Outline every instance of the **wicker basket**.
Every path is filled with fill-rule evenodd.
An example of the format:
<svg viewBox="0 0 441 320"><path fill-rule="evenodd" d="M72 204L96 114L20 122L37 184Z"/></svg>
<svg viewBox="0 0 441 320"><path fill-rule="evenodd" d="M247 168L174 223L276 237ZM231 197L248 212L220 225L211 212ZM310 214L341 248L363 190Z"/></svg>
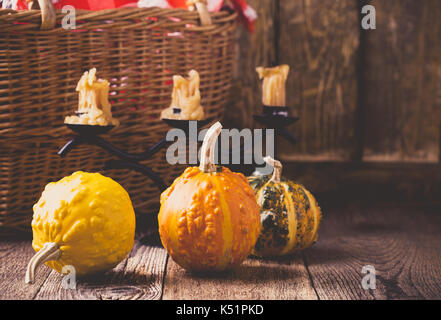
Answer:
<svg viewBox="0 0 441 320"><path fill-rule="evenodd" d="M212 24L201 26L198 13L185 10L151 8L147 9L121 9L93 12L76 10L76 30L65 30L59 24L65 15L60 11L55 13L57 24L53 27L42 26L42 20L48 20L47 16L39 10L22 11L0 10L0 236L21 231L29 231L33 205L38 199L46 183L57 180L78 170L93 171L102 171L103 164L112 157L94 146L81 146L74 150L63 160L56 153L72 134L63 125L64 117L73 113L78 101L75 85L84 71L92 67L97 67L99 77L108 79L111 83L111 102L114 116L121 121L121 125L104 138L128 152L140 152L162 139L169 128L159 118L161 110L170 105L173 74L186 74L191 68L200 72L202 102L208 119L214 120L222 117L231 82L236 14L223 11L211 15ZM139 174L128 170L109 170L102 173L121 183L130 194L138 217L147 213L156 213L159 206L159 191L152 182ZM149 160L142 162L161 174L166 183L170 183L184 168L167 164L164 150ZM49 1L39 0L41 7Z"/></svg>

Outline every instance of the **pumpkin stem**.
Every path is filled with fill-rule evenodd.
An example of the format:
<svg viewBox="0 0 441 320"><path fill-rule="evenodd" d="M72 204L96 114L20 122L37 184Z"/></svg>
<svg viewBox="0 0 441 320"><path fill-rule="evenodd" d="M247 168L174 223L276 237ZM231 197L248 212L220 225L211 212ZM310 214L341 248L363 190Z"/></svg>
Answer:
<svg viewBox="0 0 441 320"><path fill-rule="evenodd" d="M270 180L277 183L280 182L282 174L282 171L283 167L280 161L274 159L270 156L268 156L263 159L269 165L274 167L273 175L271 179Z"/></svg>
<svg viewBox="0 0 441 320"><path fill-rule="evenodd" d="M204 138L203 143L201 148L200 163L199 169L202 171L207 173L216 171L216 167L214 163L214 158L215 145L217 138L221 132L222 126L220 122L217 122L211 126L208 130Z"/></svg>
<svg viewBox="0 0 441 320"><path fill-rule="evenodd" d="M57 260L61 256L61 252L57 243L52 242L48 242L44 244L43 248L38 251L31 259L28 264L26 273L25 278L25 283L29 284L33 284L35 279L35 273L38 267L45 262L53 260Z"/></svg>

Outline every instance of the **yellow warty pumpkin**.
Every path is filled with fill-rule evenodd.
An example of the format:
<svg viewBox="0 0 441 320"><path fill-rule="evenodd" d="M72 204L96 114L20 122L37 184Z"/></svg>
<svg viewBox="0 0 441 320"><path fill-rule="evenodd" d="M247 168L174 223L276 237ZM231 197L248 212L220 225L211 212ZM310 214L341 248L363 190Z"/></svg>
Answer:
<svg viewBox="0 0 441 320"><path fill-rule="evenodd" d="M303 186L281 177L282 171L282 164L278 161L267 156L264 160L269 164L274 166L274 172L272 176L260 175L251 176L248 179L255 192L258 204L261 208L260 211L262 227L260 236L253 251L253 255L263 257L286 255L303 249L309 246L317 240L321 217L321 210L312 194Z"/></svg>
<svg viewBox="0 0 441 320"><path fill-rule="evenodd" d="M200 167L189 167L185 171L161 196L161 206L158 218L160 235L163 245L175 262L187 270L196 271L222 270L232 268L238 265L247 257L254 246L260 231L260 224L259 209L253 192L245 176L239 173L233 173L228 168L217 167L213 164L214 160L214 146L222 126L217 123L208 130L202 146Z"/></svg>
<svg viewBox="0 0 441 320"><path fill-rule="evenodd" d="M26 282L31 284L34 280L34 274L39 265L45 262L50 267L59 272L62 271L63 266L70 265L75 268L76 275L83 275L106 271L112 268L125 258L132 248L134 243L135 225L135 216L132 204L128 194L123 187L113 180L98 173L75 172L70 176L64 178L57 182L49 183L45 188L40 199L33 207L34 213L32 222L33 238L32 246L37 253L30 261L26 275Z"/></svg>

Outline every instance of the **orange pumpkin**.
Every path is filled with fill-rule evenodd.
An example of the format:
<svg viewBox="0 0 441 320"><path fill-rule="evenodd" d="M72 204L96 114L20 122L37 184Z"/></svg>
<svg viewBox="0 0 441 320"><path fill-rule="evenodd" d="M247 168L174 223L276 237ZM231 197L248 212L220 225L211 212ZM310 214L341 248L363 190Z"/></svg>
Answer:
<svg viewBox="0 0 441 320"><path fill-rule="evenodd" d="M174 261L186 270L195 271L210 271L230 269L240 264L250 253L256 242L260 232L260 221L259 208L253 191L244 175L232 172L227 168L214 165L214 148L216 140L221 131L222 125L218 122L208 130L202 146L200 167L188 167L161 196L161 206L158 218L160 235L162 243Z"/></svg>

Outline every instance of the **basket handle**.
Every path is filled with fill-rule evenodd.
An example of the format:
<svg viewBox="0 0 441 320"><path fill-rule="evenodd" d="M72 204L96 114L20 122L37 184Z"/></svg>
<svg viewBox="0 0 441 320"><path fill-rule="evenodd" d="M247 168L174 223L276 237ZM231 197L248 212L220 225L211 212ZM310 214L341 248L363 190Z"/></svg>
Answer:
<svg viewBox="0 0 441 320"><path fill-rule="evenodd" d="M51 1L52 0L37 0L39 1L31 0L25 0L27 1L29 10L36 10L40 9L41 11L42 21L40 29L42 30L46 30L53 29L56 23L56 15L55 10Z"/></svg>
<svg viewBox="0 0 441 320"><path fill-rule="evenodd" d="M190 10L194 10L195 7L200 16L201 25L205 26L206 25L211 25L212 23L211 17L207 7L207 3L206 0L190 0L186 3L191 3Z"/></svg>

